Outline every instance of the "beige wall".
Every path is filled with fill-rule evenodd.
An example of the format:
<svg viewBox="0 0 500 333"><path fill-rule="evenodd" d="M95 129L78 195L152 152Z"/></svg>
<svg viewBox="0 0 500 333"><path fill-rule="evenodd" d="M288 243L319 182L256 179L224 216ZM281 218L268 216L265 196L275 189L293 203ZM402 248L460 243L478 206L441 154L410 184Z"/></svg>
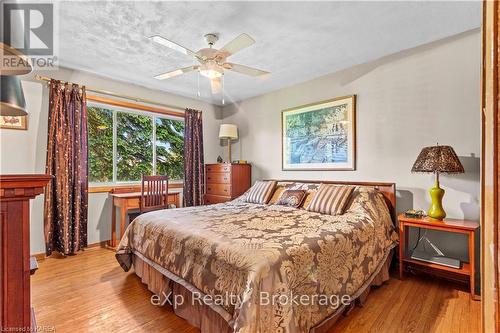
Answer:
<svg viewBox="0 0 500 333"><path fill-rule="evenodd" d="M236 123L240 130L240 139L233 147L233 159L240 158L249 160L253 165L253 179L272 178L303 179L374 180L397 182L398 191L398 210L402 211L411 207L427 209L429 201L426 190L432 185L432 175L411 174L410 168L422 146L438 143L453 145L467 170L464 175L442 177L442 185L446 190L444 204L449 216L477 220L479 216L479 183L480 117L479 111L480 35L477 30L452 38L408 51L254 98L221 109L209 104L81 72L64 69L46 75L121 93L150 99L169 104L200 109L204 111L205 160L212 163L220 153L225 159L226 147L220 147L217 138L218 127L221 122ZM357 94L357 171L347 172L281 171L281 135L280 112L284 109L348 94ZM23 83L29 114L29 131L0 130L0 173L44 173L47 127L48 92L43 84L26 76ZM91 194L89 200L89 243L110 239L111 204L106 194ZM32 203L32 253L43 252L43 198L39 197ZM438 235L432 235L442 248L464 256L460 237Z"/></svg>
<svg viewBox="0 0 500 333"><path fill-rule="evenodd" d="M410 50L375 61L257 97L223 108L224 123L236 123L239 128L240 139L233 147L233 159L241 158L250 161L253 167L253 180L266 178L289 179L317 179L373 181L391 181L397 184L398 210L403 211L409 208L428 208L429 200L427 192L433 181L433 176L426 174L411 174L410 169L422 147L439 143L453 146L467 171L464 175L442 176L441 181L445 190L444 207L450 217L479 220L480 96L480 32L476 30L454 37ZM357 169L353 171L281 171L281 110L350 94L357 94ZM454 249L453 238L445 238L439 246ZM459 256L465 253L460 249Z"/></svg>
<svg viewBox="0 0 500 333"><path fill-rule="evenodd" d="M45 169L48 115L48 91L46 84L33 79L34 74L27 76L21 77L29 115L27 131L10 130L0 129L0 174L29 173L44 173ZM67 81L74 82L122 94L139 97L183 108L187 107L203 110L204 136L204 142L217 142L211 138L217 138L221 114L220 108L210 104L179 96L149 89L135 85L112 80L83 72L65 69L40 74ZM93 243L110 239L111 229L111 203L107 193L90 193L89 198L88 227L88 242ZM43 196L39 196L32 202L31 223L31 253L44 253L43 226ZM205 144L205 162L215 162L220 152L219 144Z"/></svg>

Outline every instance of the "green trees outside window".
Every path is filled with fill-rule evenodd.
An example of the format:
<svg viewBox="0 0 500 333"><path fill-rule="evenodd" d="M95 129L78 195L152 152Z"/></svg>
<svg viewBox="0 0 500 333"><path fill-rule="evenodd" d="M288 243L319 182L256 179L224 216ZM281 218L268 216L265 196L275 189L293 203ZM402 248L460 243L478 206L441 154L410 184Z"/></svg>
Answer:
<svg viewBox="0 0 500 333"><path fill-rule="evenodd" d="M177 120L165 118L156 118L156 175L168 175L170 179L182 179L184 170L184 137L184 122Z"/></svg>
<svg viewBox="0 0 500 333"><path fill-rule="evenodd" d="M89 182L122 182L139 181L142 175L149 175L153 174L162 175L167 174L170 180L181 180L183 176L183 158L184 146L183 142L184 124L183 119L174 119L148 114L129 112L96 106L88 106L89 164Z"/></svg>
<svg viewBox="0 0 500 333"><path fill-rule="evenodd" d="M151 175L153 168L153 154L152 143L153 127L152 118L148 116L130 113L118 112L117 117L117 181L132 181L141 179L141 175Z"/></svg>
<svg viewBox="0 0 500 333"><path fill-rule="evenodd" d="M88 157L89 179L90 182L113 182L113 115L112 111L105 109L93 107L88 107L88 118L87 122L88 126Z"/></svg>

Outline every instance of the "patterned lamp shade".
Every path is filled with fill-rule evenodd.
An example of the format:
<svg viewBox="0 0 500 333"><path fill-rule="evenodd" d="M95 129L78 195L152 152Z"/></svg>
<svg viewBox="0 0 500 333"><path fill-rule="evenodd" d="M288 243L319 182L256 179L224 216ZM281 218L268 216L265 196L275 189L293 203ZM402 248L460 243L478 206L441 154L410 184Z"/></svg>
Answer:
<svg viewBox="0 0 500 333"><path fill-rule="evenodd" d="M435 146L427 147L423 148L414 164L412 168L412 172L427 172L432 173L436 172L441 173L464 173L464 169L457 155L451 146L443 146L437 145Z"/></svg>

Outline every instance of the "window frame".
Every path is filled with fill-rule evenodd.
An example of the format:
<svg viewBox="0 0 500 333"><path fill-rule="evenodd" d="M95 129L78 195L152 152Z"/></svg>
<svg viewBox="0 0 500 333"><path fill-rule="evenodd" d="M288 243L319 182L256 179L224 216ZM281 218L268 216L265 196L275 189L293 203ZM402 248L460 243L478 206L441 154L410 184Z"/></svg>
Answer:
<svg viewBox="0 0 500 333"><path fill-rule="evenodd" d="M105 98L89 98L87 95L87 108L94 107L105 109L112 112L113 130L113 141L112 178L112 182L89 182L89 193L102 192L109 192L116 188L125 187L132 187L141 183L141 180L133 181L117 181L118 168L117 161L118 154L117 149L117 116L118 112L147 116L151 118L152 124L152 145L153 153L152 174L156 176L156 168L157 164L156 157L156 122L157 118L166 119L170 119L185 122L184 117L174 114L174 112L165 112L145 111L148 107L144 105L137 104L137 108L134 108L134 103L123 103L124 106L118 105L122 102L110 100L108 104ZM172 188L181 188L185 179L177 179L168 181ZM157 110L155 107L150 110Z"/></svg>

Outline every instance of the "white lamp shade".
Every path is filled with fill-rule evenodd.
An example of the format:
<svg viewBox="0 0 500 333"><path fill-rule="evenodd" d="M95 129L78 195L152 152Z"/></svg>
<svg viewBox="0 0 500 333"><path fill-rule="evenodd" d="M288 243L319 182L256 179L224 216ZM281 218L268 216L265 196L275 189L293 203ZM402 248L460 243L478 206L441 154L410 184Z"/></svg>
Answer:
<svg viewBox="0 0 500 333"><path fill-rule="evenodd" d="M219 134L219 138L224 139L237 139L238 137L238 133L237 126L233 124L221 124Z"/></svg>

